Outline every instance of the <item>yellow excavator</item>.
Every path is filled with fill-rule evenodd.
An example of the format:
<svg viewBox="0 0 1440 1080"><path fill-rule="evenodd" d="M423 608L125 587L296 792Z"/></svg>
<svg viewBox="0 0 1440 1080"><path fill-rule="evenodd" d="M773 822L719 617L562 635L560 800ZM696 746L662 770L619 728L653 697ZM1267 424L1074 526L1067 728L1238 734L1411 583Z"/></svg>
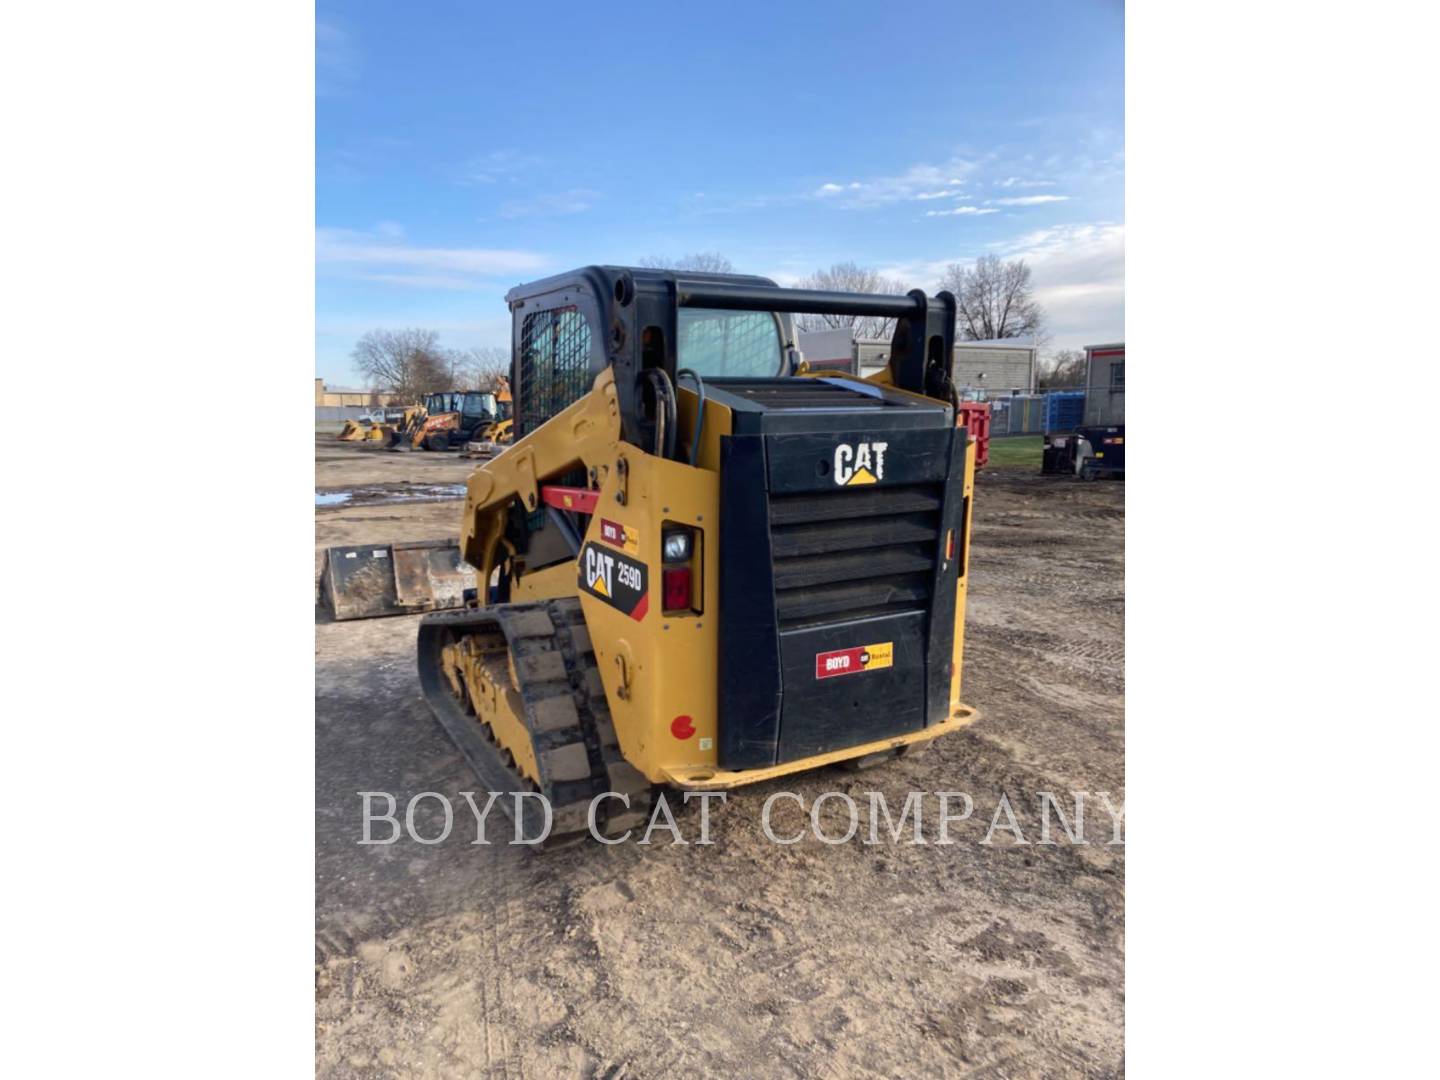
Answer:
<svg viewBox="0 0 1440 1080"><path fill-rule="evenodd" d="M460 554L475 574L460 609L425 615L418 630L418 673L425 700L489 791L545 796L500 800L527 835L555 843L587 835L621 836L647 819L659 788L728 789L834 763L870 765L916 751L974 721L976 710L960 701L974 444L957 418L950 374L956 304L951 294L890 296L783 289L766 278L594 265L510 291L515 442L470 474L461 522ZM895 318L888 368L869 378L801 371L792 315L805 312Z"/></svg>

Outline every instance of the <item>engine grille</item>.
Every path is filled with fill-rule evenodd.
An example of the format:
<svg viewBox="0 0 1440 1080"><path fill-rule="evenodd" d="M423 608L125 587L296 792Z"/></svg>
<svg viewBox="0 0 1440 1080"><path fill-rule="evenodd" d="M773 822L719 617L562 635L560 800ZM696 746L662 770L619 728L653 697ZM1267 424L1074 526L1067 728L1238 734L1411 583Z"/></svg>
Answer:
<svg viewBox="0 0 1440 1080"><path fill-rule="evenodd" d="M939 483L856 490L770 496L770 523L777 619L780 631L870 616L928 609L938 548L944 487Z"/></svg>

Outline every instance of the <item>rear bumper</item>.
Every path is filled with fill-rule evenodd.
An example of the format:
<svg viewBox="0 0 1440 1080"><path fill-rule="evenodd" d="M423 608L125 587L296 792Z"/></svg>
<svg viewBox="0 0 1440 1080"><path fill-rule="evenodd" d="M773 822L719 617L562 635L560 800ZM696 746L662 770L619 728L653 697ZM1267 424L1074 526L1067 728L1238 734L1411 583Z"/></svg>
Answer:
<svg viewBox="0 0 1440 1080"><path fill-rule="evenodd" d="M771 766L735 771L698 767L664 768L666 782L673 787L699 791L728 789L768 780L841 762L931 739L961 730L980 717L978 709L962 704L957 707L950 716L914 732Z"/></svg>

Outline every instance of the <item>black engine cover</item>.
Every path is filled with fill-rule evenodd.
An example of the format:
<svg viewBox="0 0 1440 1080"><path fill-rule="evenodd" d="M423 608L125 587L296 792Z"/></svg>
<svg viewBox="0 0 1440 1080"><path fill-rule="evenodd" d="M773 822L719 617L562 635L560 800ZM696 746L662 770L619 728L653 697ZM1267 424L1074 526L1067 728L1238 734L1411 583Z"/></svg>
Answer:
<svg viewBox="0 0 1440 1080"><path fill-rule="evenodd" d="M733 408L733 434L722 438L721 503L719 764L728 770L768 766L918 730L948 714L957 571L964 524L963 473L966 436L946 406L849 380L785 379L706 383L712 395ZM946 533L955 530L956 549L946 558Z"/></svg>

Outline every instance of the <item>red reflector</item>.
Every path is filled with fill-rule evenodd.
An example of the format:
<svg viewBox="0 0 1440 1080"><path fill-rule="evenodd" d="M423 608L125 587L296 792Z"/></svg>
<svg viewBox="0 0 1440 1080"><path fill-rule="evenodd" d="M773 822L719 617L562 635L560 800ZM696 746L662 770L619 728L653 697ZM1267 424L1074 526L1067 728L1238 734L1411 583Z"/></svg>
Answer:
<svg viewBox="0 0 1440 1080"><path fill-rule="evenodd" d="M954 529L947 531L946 548L946 553L945 557L947 561L954 558L955 549L954 548Z"/></svg>
<svg viewBox="0 0 1440 1080"><path fill-rule="evenodd" d="M691 571L689 567L670 568L663 569L662 579L663 607L667 610L687 610L691 608Z"/></svg>

